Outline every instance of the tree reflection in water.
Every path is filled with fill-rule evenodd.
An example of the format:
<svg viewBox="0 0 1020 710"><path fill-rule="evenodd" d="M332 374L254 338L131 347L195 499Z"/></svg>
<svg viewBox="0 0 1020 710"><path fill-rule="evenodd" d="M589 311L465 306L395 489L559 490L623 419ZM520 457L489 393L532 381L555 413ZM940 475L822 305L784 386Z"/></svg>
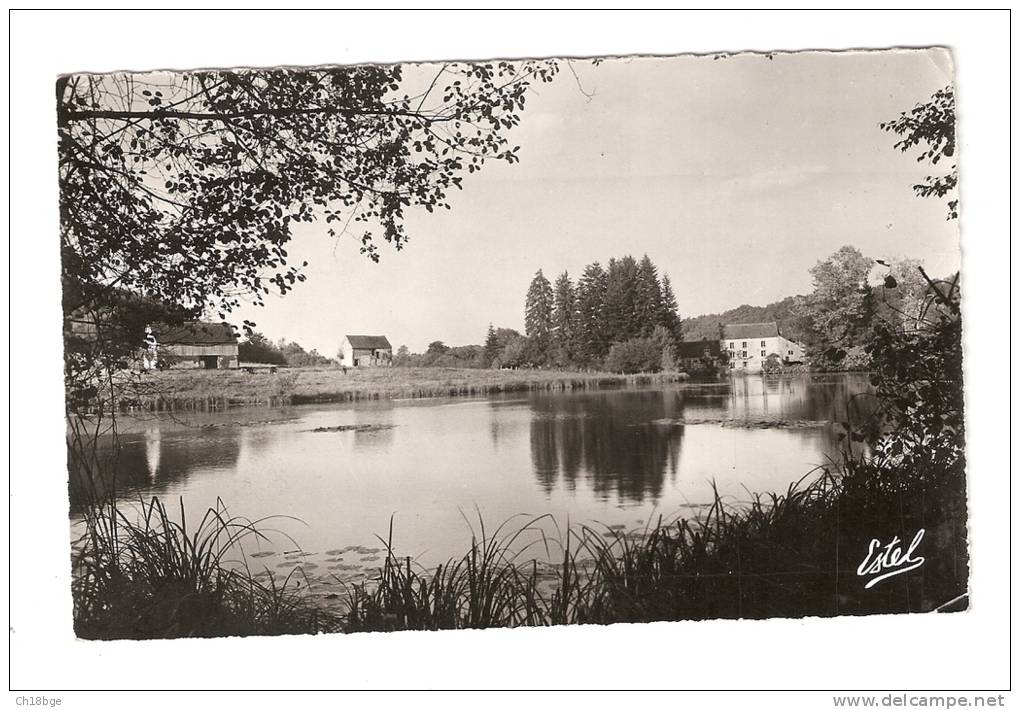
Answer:
<svg viewBox="0 0 1020 710"><path fill-rule="evenodd" d="M574 491L579 477L585 477L598 498L606 499L612 496L631 501L656 500L661 494L666 476L675 477L684 427L675 421L683 411L683 393L677 390L656 390L562 395L536 395L531 400L531 448L533 468L539 484L548 495L555 487L561 475L566 488Z"/></svg>
<svg viewBox="0 0 1020 710"><path fill-rule="evenodd" d="M839 436L842 428L832 423L853 421L858 427L870 420L875 404L865 375L821 375L805 377L736 377L717 382L654 390L610 391L578 394L536 393L529 398L531 459L536 481L548 496L561 484L571 492L582 478L601 500L613 497L630 502L658 501L668 476L675 481L686 424L755 429L776 428L799 439L817 441L818 459L806 467L839 458L845 444Z"/></svg>
<svg viewBox="0 0 1020 710"><path fill-rule="evenodd" d="M116 491L117 498L129 498L144 489L147 495L159 494L172 484L185 482L193 473L211 468L235 467L240 454L242 428L232 426L201 428L183 428L172 431L164 431L157 421L151 426L142 431L119 435L115 445L113 440L101 442L98 464L88 471L77 464L75 457L68 457L70 512L74 515L82 513L90 496L104 497Z"/></svg>

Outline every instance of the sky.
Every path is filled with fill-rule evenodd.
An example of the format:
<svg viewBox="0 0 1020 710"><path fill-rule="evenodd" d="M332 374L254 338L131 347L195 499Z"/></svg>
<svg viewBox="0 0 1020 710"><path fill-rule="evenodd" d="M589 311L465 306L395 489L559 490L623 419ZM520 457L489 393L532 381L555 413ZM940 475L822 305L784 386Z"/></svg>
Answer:
<svg viewBox="0 0 1020 710"><path fill-rule="evenodd" d="M587 263L646 253L672 281L681 317L718 312L744 304L761 305L811 290L810 267L848 243L874 258L918 257L933 274L948 274L960 267L958 222L947 221L944 201L914 197L911 186L936 170L891 147L897 138L877 127L953 81L952 59L947 50L862 52L749 54L717 59L695 56L608 59L596 66L576 60L551 83L534 87L510 140L519 147L519 164L488 163L480 173L464 176L464 190L451 196L451 210L410 212L405 220L410 240L400 253L380 241L380 263L361 255L356 237L329 238L326 224L301 225L288 249L293 263L308 260L307 279L284 297L269 296L264 307L242 307L231 319L253 319L261 332L334 356L344 334L380 334L419 353L435 339L456 346L483 342L489 324L523 330L525 292L539 268L551 279L565 270L575 279ZM409 68L408 81L436 73L435 65Z"/></svg>

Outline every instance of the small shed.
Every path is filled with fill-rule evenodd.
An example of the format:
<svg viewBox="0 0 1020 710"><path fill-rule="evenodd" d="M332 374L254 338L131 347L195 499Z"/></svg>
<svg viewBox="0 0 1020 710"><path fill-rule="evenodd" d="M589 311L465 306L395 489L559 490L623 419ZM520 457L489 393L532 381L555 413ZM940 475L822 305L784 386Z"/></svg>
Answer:
<svg viewBox="0 0 1020 710"><path fill-rule="evenodd" d="M206 369L232 369L238 367L238 346L237 337L230 325L226 323L210 323L195 321L178 327L162 328L153 328L153 335L157 343L159 365L163 367Z"/></svg>
<svg viewBox="0 0 1020 710"><path fill-rule="evenodd" d="M340 345L339 356L341 365L347 367L387 367L392 365L393 355L391 344L385 336L379 335L345 335Z"/></svg>
<svg viewBox="0 0 1020 710"><path fill-rule="evenodd" d="M676 352L679 363L688 371L701 367L714 367L719 361L721 357L721 345L719 340L703 340L699 341L685 341L677 344Z"/></svg>

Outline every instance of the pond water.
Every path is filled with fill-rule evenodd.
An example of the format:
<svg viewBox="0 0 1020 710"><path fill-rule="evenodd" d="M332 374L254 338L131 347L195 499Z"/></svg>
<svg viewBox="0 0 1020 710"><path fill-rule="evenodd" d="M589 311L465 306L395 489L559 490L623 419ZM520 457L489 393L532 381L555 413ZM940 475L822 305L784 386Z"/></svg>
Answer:
<svg viewBox="0 0 1020 710"><path fill-rule="evenodd" d="M121 420L117 446L105 441L109 469L116 472L118 496L125 501L161 496L172 510L181 497L192 521L220 498L231 513L249 517L294 516L265 524L292 537L249 549L261 567L280 574L299 564L319 574L349 571L355 576L378 561L379 535L386 537L392 515L396 551L430 565L464 553L482 518L489 531L515 514L548 515L560 525L587 523L638 528L660 516L693 516L713 500L712 481L729 502L747 501L750 492L779 491L840 452L839 425L868 389L866 375L807 375L781 378L739 377L719 382L565 393L541 392L496 397L381 402L246 410ZM81 479L71 472L71 523L76 527L83 500Z"/></svg>

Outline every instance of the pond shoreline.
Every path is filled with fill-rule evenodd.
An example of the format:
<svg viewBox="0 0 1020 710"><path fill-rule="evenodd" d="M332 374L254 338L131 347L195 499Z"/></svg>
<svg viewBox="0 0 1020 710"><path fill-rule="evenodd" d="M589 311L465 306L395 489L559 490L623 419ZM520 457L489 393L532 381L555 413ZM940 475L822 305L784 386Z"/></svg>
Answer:
<svg viewBox="0 0 1020 710"><path fill-rule="evenodd" d="M296 368L270 373L251 374L238 371L178 371L147 373L131 385L133 392L121 398L121 412L221 411L241 407L276 407L309 404L326 404L376 400L417 399L480 396L518 392L547 391L576 391L684 383L691 380L686 373L645 373L625 375L602 372L584 372L553 370L496 370L437 368L385 368L343 371L337 368Z"/></svg>

